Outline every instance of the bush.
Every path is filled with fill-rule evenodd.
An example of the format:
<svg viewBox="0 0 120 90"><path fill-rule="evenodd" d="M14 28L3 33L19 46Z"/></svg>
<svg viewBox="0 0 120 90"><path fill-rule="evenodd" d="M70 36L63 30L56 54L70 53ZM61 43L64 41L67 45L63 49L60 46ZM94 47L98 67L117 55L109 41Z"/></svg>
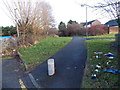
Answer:
<svg viewBox="0 0 120 90"><path fill-rule="evenodd" d="M11 26L7 26L5 27L1 27L2 32L2 36L12 36L16 34L17 34L16 27Z"/></svg>
<svg viewBox="0 0 120 90"><path fill-rule="evenodd" d="M67 36L68 35L68 31L66 26L65 23L64 23L61 21L58 27L59 28L58 35L61 36Z"/></svg>
<svg viewBox="0 0 120 90"><path fill-rule="evenodd" d="M50 28L50 29L46 31L48 36L53 36L58 34L58 30L55 28Z"/></svg>
<svg viewBox="0 0 120 90"><path fill-rule="evenodd" d="M24 26L22 27L23 26L19 27L20 34L19 32L20 35L18 39L18 45L21 46L29 46L33 45L37 43L41 40L47 36L46 32L41 29L39 29L35 27L34 26L34 30L32 27L25 28Z"/></svg>
<svg viewBox="0 0 120 90"><path fill-rule="evenodd" d="M64 24L66 23L60 22L59 26L59 30L58 35L61 36L73 36L84 35L85 31L83 27L75 21L70 20L67 24L67 26Z"/></svg>
<svg viewBox="0 0 120 90"><path fill-rule="evenodd" d="M88 35L92 36L99 35L107 34L108 32L108 28L104 25L94 25L88 28Z"/></svg>

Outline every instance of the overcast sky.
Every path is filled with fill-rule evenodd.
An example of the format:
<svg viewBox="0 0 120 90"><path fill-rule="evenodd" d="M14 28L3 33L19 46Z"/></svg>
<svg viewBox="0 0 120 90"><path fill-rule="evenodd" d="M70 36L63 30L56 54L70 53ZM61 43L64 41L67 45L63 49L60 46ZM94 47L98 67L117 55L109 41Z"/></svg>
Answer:
<svg viewBox="0 0 120 90"><path fill-rule="evenodd" d="M55 16L56 24L57 26L60 22L61 21L65 22L67 25L67 23L70 19L73 20L77 21L78 23L83 22L87 21L86 20L86 9L85 7L82 7L78 4L82 4L86 3L90 5L94 5L99 2L96 1L102 1L100 0L44 0L47 1L51 5L53 12L52 11L54 18ZM2 0L0 0L0 26L7 26L14 25L12 21L6 14L6 10L3 4L2 5ZM101 15L100 14L96 15L98 12L94 12L93 9L89 8L87 10L88 14L87 15L88 16L87 20L89 21L97 19L103 23L103 24L109 20L107 17L104 17ZM10 1L12 0L8 0Z"/></svg>

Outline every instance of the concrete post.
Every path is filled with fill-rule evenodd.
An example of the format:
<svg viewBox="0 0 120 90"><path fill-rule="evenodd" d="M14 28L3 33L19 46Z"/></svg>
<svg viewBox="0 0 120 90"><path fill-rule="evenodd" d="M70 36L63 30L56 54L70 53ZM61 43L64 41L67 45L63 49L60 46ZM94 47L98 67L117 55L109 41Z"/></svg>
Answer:
<svg viewBox="0 0 120 90"><path fill-rule="evenodd" d="M55 71L54 59L48 59L48 75L50 76L54 75Z"/></svg>

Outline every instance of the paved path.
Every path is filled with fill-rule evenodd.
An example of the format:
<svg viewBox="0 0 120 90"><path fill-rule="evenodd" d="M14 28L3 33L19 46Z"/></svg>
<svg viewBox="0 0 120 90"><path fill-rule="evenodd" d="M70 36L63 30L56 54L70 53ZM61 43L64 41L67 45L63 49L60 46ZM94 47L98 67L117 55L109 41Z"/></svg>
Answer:
<svg viewBox="0 0 120 90"><path fill-rule="evenodd" d="M11 59L13 60L3 60L2 63L2 88L20 88L24 87L29 88L34 88L33 84L32 84L30 79L29 78L27 74L26 75L22 69L21 70L20 63L15 59Z"/></svg>
<svg viewBox="0 0 120 90"><path fill-rule="evenodd" d="M109 38L105 37L107 38L84 38L87 40L98 39L116 39L113 37L107 37Z"/></svg>
<svg viewBox="0 0 120 90"><path fill-rule="evenodd" d="M55 75L51 76L52 77L48 76L47 71L47 63L46 61L39 66L34 70L31 72L33 76L39 85L40 86L43 88L81 88L82 79L84 71L86 59L87 59L87 51L86 46L85 39L84 39L80 37L74 37L72 41L62 49L53 56L50 58L54 58L55 59L56 71Z"/></svg>

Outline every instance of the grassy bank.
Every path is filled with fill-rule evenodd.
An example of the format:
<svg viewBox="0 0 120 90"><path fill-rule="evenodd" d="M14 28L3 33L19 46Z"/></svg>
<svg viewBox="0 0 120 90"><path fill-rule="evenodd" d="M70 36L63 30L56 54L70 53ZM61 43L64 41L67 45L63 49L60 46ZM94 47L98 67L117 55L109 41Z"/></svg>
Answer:
<svg viewBox="0 0 120 90"><path fill-rule="evenodd" d="M86 88L114 88L118 87L118 74L114 74L102 71L105 69L117 69L118 67L118 59L116 56L115 58L111 60L104 56L104 54L110 52L116 55L116 52L114 50L110 49L109 44L114 41L114 39L110 40L112 39L107 39L103 40L102 39L98 40L89 40L87 41L88 53L88 59L87 63L84 77L83 82L83 87ZM102 52L104 53L98 56L101 58L97 58L93 57L97 54L94 54L94 52L98 51ZM100 64L101 68L97 70L101 71L100 72L96 72L95 69L96 69L96 65L97 65ZM92 76L90 75L95 74L97 75L95 79L92 79ZM107 64L108 60L110 62L108 66Z"/></svg>
<svg viewBox="0 0 120 90"><path fill-rule="evenodd" d="M0 57L0 60L10 60L14 58L11 56L3 56L5 57Z"/></svg>
<svg viewBox="0 0 120 90"><path fill-rule="evenodd" d="M69 42L70 42L72 38L70 37L50 37L52 38L47 38L43 40L39 43L30 47L24 48L22 48L19 50L21 54L23 59L26 63L28 66L28 67L35 66L39 65L40 64L46 60L53 55L62 48Z"/></svg>
<svg viewBox="0 0 120 90"><path fill-rule="evenodd" d="M115 37L115 34L105 34L103 35L91 36L86 37L85 35L84 38L108 38Z"/></svg>

